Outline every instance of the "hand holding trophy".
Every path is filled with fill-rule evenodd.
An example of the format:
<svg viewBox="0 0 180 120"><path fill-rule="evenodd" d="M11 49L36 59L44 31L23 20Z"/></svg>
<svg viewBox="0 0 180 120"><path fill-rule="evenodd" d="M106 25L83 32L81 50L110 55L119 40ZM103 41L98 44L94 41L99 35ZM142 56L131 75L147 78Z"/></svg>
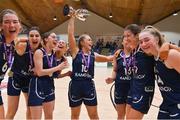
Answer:
<svg viewBox="0 0 180 120"><path fill-rule="evenodd" d="M68 16L72 17L73 15L77 18L82 21L85 21L86 19L90 14L89 15L88 10L84 9L78 9L76 10L74 9L70 6L66 4L63 9L63 12L64 16Z"/></svg>

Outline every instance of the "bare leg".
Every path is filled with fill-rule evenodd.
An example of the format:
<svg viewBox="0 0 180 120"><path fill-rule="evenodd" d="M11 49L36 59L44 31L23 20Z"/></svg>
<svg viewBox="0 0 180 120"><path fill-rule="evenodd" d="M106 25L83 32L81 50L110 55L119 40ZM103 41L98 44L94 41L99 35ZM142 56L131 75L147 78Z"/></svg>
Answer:
<svg viewBox="0 0 180 120"><path fill-rule="evenodd" d="M117 112L118 116L118 120L123 119L125 118L126 110L126 104L117 104L116 107Z"/></svg>
<svg viewBox="0 0 180 120"><path fill-rule="evenodd" d="M141 120L143 118L144 114L132 108L131 108L129 113L128 114L127 119L136 119Z"/></svg>
<svg viewBox="0 0 180 120"><path fill-rule="evenodd" d="M71 107L71 119L74 120L74 119L78 120L79 118L81 107L82 106L77 106L79 107Z"/></svg>
<svg viewBox="0 0 180 120"><path fill-rule="evenodd" d="M126 116L129 116L130 110L132 109L131 105L127 104L126 105Z"/></svg>
<svg viewBox="0 0 180 120"><path fill-rule="evenodd" d="M9 96L8 94L8 106L7 110L6 119L13 119L17 111L19 103L19 96Z"/></svg>
<svg viewBox="0 0 180 120"><path fill-rule="evenodd" d="M55 102L54 100L52 101L43 103L43 106L45 119L52 120L53 118L53 114Z"/></svg>
<svg viewBox="0 0 180 120"><path fill-rule="evenodd" d="M26 113L26 119L28 119L26 120L31 119L30 108L28 105L28 93L24 93L24 95L26 103L27 108Z"/></svg>
<svg viewBox="0 0 180 120"><path fill-rule="evenodd" d="M93 120L98 120L99 119L97 110L97 106L87 106L86 104L86 108L90 119Z"/></svg>
<svg viewBox="0 0 180 120"><path fill-rule="evenodd" d="M42 106L30 106L30 111L32 120L33 119L37 119L35 120L41 119L42 115Z"/></svg>
<svg viewBox="0 0 180 120"><path fill-rule="evenodd" d="M5 115L4 110L4 109L3 105L0 105L0 119L4 119L5 117L4 113Z"/></svg>

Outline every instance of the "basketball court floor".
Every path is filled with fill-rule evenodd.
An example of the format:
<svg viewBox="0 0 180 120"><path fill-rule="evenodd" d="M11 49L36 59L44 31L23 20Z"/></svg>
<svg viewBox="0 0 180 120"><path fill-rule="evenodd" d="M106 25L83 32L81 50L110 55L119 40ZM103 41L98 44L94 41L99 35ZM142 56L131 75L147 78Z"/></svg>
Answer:
<svg viewBox="0 0 180 120"><path fill-rule="evenodd" d="M111 75L112 69L110 66L109 68L106 66L96 66L95 69L95 77L94 79L97 92L98 102L98 108L99 118L103 120L109 120L116 119L117 117L116 112L111 102L110 97L110 88L112 84L108 85L105 83L105 79L109 76ZM68 103L68 86L70 79L69 77L64 77L66 78L56 79L55 82L55 90L56 98L55 102L54 119L70 119L70 109ZM161 96L157 87L156 86L156 90L155 95L153 101L153 107L152 105L148 114L144 116L143 120L150 119L157 119L158 109L156 106L159 106L162 100ZM26 109L25 104L24 97L21 93L21 100L20 98L19 108L15 117L15 119L25 119L25 115ZM82 107L80 115L80 119L83 120L88 119L88 116L85 108L83 104ZM7 110L7 94L5 89L2 94L4 102L5 110ZM66 69L67 70L71 68Z"/></svg>

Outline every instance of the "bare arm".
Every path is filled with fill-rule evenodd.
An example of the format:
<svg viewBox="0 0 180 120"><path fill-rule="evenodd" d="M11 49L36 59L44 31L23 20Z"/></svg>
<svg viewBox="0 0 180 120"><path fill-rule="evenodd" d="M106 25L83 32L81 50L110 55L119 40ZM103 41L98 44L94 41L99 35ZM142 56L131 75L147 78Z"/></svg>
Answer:
<svg viewBox="0 0 180 120"><path fill-rule="evenodd" d="M64 73L61 73L61 70L60 73L58 76L58 78L62 78L68 76L70 77L72 73L71 71L68 71Z"/></svg>
<svg viewBox="0 0 180 120"><path fill-rule="evenodd" d="M180 73L180 52L174 49L170 49L172 50L169 50L169 53L167 59L165 61L166 66L169 68L170 68L174 69Z"/></svg>
<svg viewBox="0 0 180 120"><path fill-rule="evenodd" d="M69 21L68 26L68 37L70 52L71 54L73 59L74 59L78 51L78 49L76 45L76 41L74 35L74 26L75 18L76 17L72 16Z"/></svg>
<svg viewBox="0 0 180 120"><path fill-rule="evenodd" d="M105 80L107 84L109 84L113 82L115 80L117 72L117 63L115 57L113 60L113 69L111 77L109 77Z"/></svg>
<svg viewBox="0 0 180 120"><path fill-rule="evenodd" d="M169 51L170 49L174 49L180 52L180 47L177 46L169 43L167 42L165 43L161 46L161 47L159 51L160 55L160 59L162 60L166 60L168 56Z"/></svg>
<svg viewBox="0 0 180 120"><path fill-rule="evenodd" d="M109 62L113 61L114 56L112 55L108 56L97 54L99 53L94 53L95 55L95 61L98 62Z"/></svg>
<svg viewBox="0 0 180 120"><path fill-rule="evenodd" d="M40 50L36 50L35 54L34 55L34 59L35 69L35 73L39 76L51 75L55 72L59 70L61 70L67 67L68 65L67 61L63 62L60 64L58 66L47 69L43 69L43 52Z"/></svg>

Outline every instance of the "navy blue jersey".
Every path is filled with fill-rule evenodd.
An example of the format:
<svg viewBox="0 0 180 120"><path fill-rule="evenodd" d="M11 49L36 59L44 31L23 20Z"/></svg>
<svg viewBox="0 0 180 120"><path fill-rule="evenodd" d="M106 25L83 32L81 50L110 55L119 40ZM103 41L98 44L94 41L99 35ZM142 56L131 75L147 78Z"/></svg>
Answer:
<svg viewBox="0 0 180 120"><path fill-rule="evenodd" d="M82 51L79 51L76 56L73 60L72 65L73 66L72 71L72 77L71 75L72 80L92 80L94 77L94 65L95 59L94 52L91 52L89 58L89 64L88 66L90 67L87 67L88 55L84 55L85 57L84 59L83 56ZM85 59L87 60L84 60Z"/></svg>
<svg viewBox="0 0 180 120"><path fill-rule="evenodd" d="M164 100L165 101L167 101L173 103L179 103L180 101L180 75L176 70L167 68L163 62L159 60L157 61L156 62L155 67L157 71L157 72L161 79L158 79L157 82L161 93Z"/></svg>
<svg viewBox="0 0 180 120"><path fill-rule="evenodd" d="M58 65L62 63L64 60L65 62L65 57L63 56L59 59L56 58L56 65ZM53 76L54 78L58 78L58 77L60 73L60 71L55 71L57 72L54 72Z"/></svg>
<svg viewBox="0 0 180 120"><path fill-rule="evenodd" d="M116 80L115 78L116 82L130 82L131 78L131 66L128 65L132 64L130 62L131 57L129 56L130 57L126 57L123 51L121 51L116 59L117 65L117 69Z"/></svg>
<svg viewBox="0 0 180 120"><path fill-rule="evenodd" d="M153 56L149 56L144 53L140 48L139 50L135 51L132 56L133 58L134 56L133 69L132 67L133 85L133 91L131 92L137 93L141 93L145 91L145 92L152 91L153 91L155 84L155 80L154 67L154 58Z"/></svg>
<svg viewBox="0 0 180 120"><path fill-rule="evenodd" d="M13 61L14 47L14 42L13 42L8 46L3 42L5 42L5 38L1 33L0 35L0 82L3 78L4 80L4 76L6 72L11 65Z"/></svg>
<svg viewBox="0 0 180 120"><path fill-rule="evenodd" d="M48 69L56 66L57 64L56 58L54 52L51 53L51 55L48 55L45 50L44 48L39 49L43 52L43 69ZM42 78L43 79L44 78L48 79L46 78L50 78L49 77L48 75L44 76L37 77L41 79ZM52 76L49 76L52 77L54 77L53 73Z"/></svg>
<svg viewBox="0 0 180 120"><path fill-rule="evenodd" d="M14 59L14 60L11 70L12 72L20 75L25 77L26 76L30 76L31 74L31 70L34 66L33 61L33 53L31 52L29 44L27 42L27 46L24 54L23 55L19 55L15 50Z"/></svg>

